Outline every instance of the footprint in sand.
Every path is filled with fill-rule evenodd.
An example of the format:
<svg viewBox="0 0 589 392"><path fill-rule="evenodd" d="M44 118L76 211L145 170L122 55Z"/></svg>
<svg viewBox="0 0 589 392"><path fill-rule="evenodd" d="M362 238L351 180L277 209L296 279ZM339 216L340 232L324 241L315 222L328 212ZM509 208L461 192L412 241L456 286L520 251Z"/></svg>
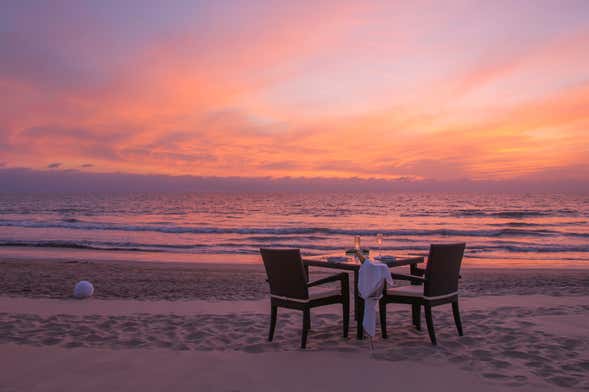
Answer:
<svg viewBox="0 0 589 392"><path fill-rule="evenodd" d="M564 387L569 388L574 386L578 384L579 381L576 379L571 377L561 376L558 376L550 378L549 377L548 381L561 387Z"/></svg>
<svg viewBox="0 0 589 392"><path fill-rule="evenodd" d="M505 350L504 352L503 350L503 355L510 358L525 359L531 359L532 355L528 354L530 353L514 350Z"/></svg>
<svg viewBox="0 0 589 392"><path fill-rule="evenodd" d="M482 361L492 361L494 356L492 352L484 350L478 349L471 351L471 355L476 359Z"/></svg>
<svg viewBox="0 0 589 392"><path fill-rule="evenodd" d="M42 340L42 343L45 345L54 345L58 344L63 340L58 338L49 337Z"/></svg>
<svg viewBox="0 0 589 392"><path fill-rule="evenodd" d="M504 369L510 368L512 366L509 362L498 360L494 360L490 362L495 368Z"/></svg>
<svg viewBox="0 0 589 392"><path fill-rule="evenodd" d="M495 373L483 373L482 376L489 379L500 380L504 380L509 378L509 376L503 374Z"/></svg>
<svg viewBox="0 0 589 392"><path fill-rule="evenodd" d="M87 336L86 335L85 340L92 342L98 342L103 341L103 337L96 334L91 334Z"/></svg>

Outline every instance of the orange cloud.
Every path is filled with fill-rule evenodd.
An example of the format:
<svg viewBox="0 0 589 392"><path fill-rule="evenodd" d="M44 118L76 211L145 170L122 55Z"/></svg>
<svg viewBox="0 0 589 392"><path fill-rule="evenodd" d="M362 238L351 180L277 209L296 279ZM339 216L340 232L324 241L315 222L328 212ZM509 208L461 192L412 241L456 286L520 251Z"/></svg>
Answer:
<svg viewBox="0 0 589 392"><path fill-rule="evenodd" d="M454 6L443 19L429 8L421 29L408 30L406 24L421 22L420 5L401 7L413 17L392 13L391 4L334 3L313 6L297 2L275 7L259 7L249 13L219 8L198 23L171 27L123 53L114 53L106 46L86 58L88 50L45 48L40 37L0 40L14 55L14 64L0 67L0 88L11 93L0 96L0 161L11 167L20 166L41 169L59 161L62 168L81 168L92 171L230 176L304 176L457 179L507 179L547 171L569 171L573 177L587 176L575 169L588 164L589 95L586 45L589 41L586 24L557 20L547 13L540 16L565 32L546 41L547 32L513 24L505 26L515 32L528 28L525 43L507 44L504 33L496 31L497 39L468 36L472 26L455 26L459 33L449 34L455 16L482 16L466 6ZM63 35L74 42L73 31ZM36 64L18 67L30 59Z"/></svg>

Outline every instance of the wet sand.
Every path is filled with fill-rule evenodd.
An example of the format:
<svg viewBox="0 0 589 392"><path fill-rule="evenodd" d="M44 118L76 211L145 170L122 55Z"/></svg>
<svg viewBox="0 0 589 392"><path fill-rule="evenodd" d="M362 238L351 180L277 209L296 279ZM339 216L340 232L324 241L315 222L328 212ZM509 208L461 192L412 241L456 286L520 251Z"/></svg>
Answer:
<svg viewBox="0 0 589 392"><path fill-rule="evenodd" d="M71 298L74 285L79 280L90 280L95 288L95 298L104 299L179 300L199 299L214 300L259 300L267 297L268 291L264 269L262 264L178 263L92 261L51 261L12 259L0 259L0 296L20 296L36 298ZM589 269L503 268L466 267L462 268L461 295L465 297L487 295L522 295L543 294L555 296L589 295ZM313 276L320 276L335 272L330 270L311 268ZM408 267L400 267L399 272L408 272Z"/></svg>

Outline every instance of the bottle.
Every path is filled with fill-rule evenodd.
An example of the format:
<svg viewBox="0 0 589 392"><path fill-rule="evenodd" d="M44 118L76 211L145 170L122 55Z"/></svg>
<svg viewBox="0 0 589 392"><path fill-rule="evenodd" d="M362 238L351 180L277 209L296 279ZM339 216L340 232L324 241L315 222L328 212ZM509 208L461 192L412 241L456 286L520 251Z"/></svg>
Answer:
<svg viewBox="0 0 589 392"><path fill-rule="evenodd" d="M361 243L360 236L356 235L354 238L354 247L356 251L357 252L361 250Z"/></svg>

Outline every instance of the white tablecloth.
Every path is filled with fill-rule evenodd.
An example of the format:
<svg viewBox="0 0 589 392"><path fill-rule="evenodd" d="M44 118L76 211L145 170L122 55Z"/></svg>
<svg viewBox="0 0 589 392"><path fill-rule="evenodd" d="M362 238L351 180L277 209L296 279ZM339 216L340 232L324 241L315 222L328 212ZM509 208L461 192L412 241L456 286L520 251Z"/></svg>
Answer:
<svg viewBox="0 0 589 392"><path fill-rule="evenodd" d="M393 284L388 265L376 262L367 258L360 268L359 275L358 287L360 295L364 300L363 328L372 338L376 332L376 314L378 307L378 302L382 295L385 281L391 285Z"/></svg>

